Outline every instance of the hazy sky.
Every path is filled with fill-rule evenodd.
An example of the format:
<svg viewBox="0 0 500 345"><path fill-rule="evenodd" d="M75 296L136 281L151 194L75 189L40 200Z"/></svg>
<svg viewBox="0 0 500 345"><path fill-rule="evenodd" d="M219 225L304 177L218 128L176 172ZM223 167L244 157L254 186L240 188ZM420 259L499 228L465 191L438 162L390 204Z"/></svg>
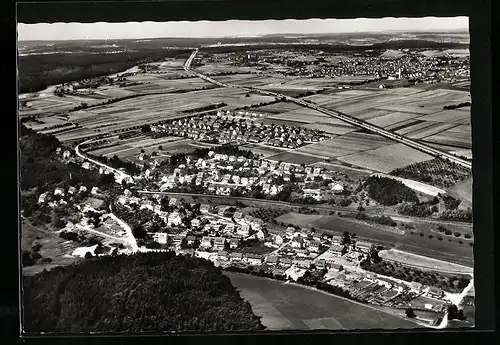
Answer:
<svg viewBox="0 0 500 345"><path fill-rule="evenodd" d="M289 33L297 34L322 33L374 32L394 30L398 31L463 30L468 30L468 17L443 18L426 17L424 18L337 19L280 20L249 21L235 20L224 21L170 22L142 22L108 23L103 22L91 23L60 23L18 24L18 37L19 41L32 40L60 40L83 39L122 39L172 37L194 37L198 38L209 37L246 36Z"/></svg>

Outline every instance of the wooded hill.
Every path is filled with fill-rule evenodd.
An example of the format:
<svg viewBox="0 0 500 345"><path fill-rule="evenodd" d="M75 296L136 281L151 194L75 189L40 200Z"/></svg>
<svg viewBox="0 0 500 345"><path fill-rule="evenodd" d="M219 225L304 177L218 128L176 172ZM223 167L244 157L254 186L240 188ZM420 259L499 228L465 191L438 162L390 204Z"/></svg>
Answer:
<svg viewBox="0 0 500 345"><path fill-rule="evenodd" d="M58 267L24 279L24 328L26 332L124 332L157 331L215 331L244 330L248 331L265 329L258 317L253 314L250 304L242 299L227 277L222 274L220 269L207 260L185 256L177 256L172 251L162 253L141 253L128 256L122 255L93 258L72 266Z"/></svg>

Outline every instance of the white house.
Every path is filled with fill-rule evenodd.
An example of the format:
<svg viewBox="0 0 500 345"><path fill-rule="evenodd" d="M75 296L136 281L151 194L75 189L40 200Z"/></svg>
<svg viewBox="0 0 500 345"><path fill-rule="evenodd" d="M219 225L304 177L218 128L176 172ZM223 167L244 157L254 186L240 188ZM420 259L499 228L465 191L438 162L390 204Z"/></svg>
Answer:
<svg viewBox="0 0 500 345"><path fill-rule="evenodd" d="M258 230L256 234L257 239L261 240L261 241L265 239L265 234L262 230Z"/></svg>
<svg viewBox="0 0 500 345"><path fill-rule="evenodd" d="M82 165L83 168L89 170L91 169L91 165L90 162L84 162Z"/></svg>
<svg viewBox="0 0 500 345"><path fill-rule="evenodd" d="M58 187L58 189L57 187L54 191L54 195L59 195L64 196L64 191L63 189Z"/></svg>
<svg viewBox="0 0 500 345"><path fill-rule="evenodd" d="M161 244L166 244L168 239L168 234L166 233L158 233L158 232L153 234L153 240Z"/></svg>
<svg viewBox="0 0 500 345"><path fill-rule="evenodd" d="M334 244L333 245L332 244L328 250L329 253L336 256L342 256L343 246Z"/></svg>
<svg viewBox="0 0 500 345"><path fill-rule="evenodd" d="M40 204L45 202L47 197L47 193L43 193L39 196L38 201L39 205Z"/></svg>
<svg viewBox="0 0 500 345"><path fill-rule="evenodd" d="M341 184L337 183L332 183L331 190L335 192L341 192L345 189L344 188Z"/></svg>
<svg viewBox="0 0 500 345"><path fill-rule="evenodd" d="M248 237L251 229L250 225L246 223L243 223L237 230L237 234L240 236L244 237Z"/></svg>
<svg viewBox="0 0 500 345"><path fill-rule="evenodd" d="M81 193L87 191L87 190L86 186L81 186L79 189L79 193Z"/></svg>
<svg viewBox="0 0 500 345"><path fill-rule="evenodd" d="M91 190L91 194L95 195L99 193L99 188L96 186L94 186Z"/></svg>
<svg viewBox="0 0 500 345"><path fill-rule="evenodd" d="M173 212L169 214L167 218L167 224L170 226L174 225L178 225L182 223L181 217L180 216L178 212Z"/></svg>
<svg viewBox="0 0 500 345"><path fill-rule="evenodd" d="M200 245L201 248L203 248L207 249L212 247L211 238L207 236L206 236L202 238Z"/></svg>
<svg viewBox="0 0 500 345"><path fill-rule="evenodd" d="M283 242L283 238L279 235L276 235L274 241L277 245L282 245L284 241Z"/></svg>

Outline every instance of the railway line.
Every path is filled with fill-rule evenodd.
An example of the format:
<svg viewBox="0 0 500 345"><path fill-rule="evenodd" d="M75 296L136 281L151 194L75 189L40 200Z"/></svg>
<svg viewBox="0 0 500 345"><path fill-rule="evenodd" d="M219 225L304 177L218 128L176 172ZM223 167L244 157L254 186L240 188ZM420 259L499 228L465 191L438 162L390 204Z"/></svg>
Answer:
<svg viewBox="0 0 500 345"><path fill-rule="evenodd" d="M261 94L292 102L301 106L315 110L348 123L375 133L392 140L403 144L435 157L444 158L472 170L472 163L464 159L457 157L452 154L439 150L407 137L398 134L367 122L356 118L336 110L327 109L310 101L304 101L304 100L253 87L246 87L233 84L229 84L220 82L191 69L191 64L199 49L195 49L185 63L184 66L185 71L189 72L206 81L222 87L227 87L238 88L258 92Z"/></svg>

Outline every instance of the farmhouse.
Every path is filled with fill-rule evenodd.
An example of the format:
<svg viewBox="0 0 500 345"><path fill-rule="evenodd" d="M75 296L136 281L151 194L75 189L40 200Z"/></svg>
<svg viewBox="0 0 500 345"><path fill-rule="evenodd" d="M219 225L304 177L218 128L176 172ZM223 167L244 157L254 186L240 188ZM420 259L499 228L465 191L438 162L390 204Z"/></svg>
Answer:
<svg viewBox="0 0 500 345"><path fill-rule="evenodd" d="M200 245L201 248L208 249L212 247L212 242L210 237L206 236L202 238Z"/></svg>
<svg viewBox="0 0 500 345"><path fill-rule="evenodd" d="M230 253L229 256L230 260L237 261L241 261L243 257L243 254L241 253Z"/></svg>
<svg viewBox="0 0 500 345"><path fill-rule="evenodd" d="M223 250L225 246L226 242L226 239L223 237L218 237L214 239L214 247L213 245L214 250Z"/></svg>
<svg viewBox="0 0 500 345"><path fill-rule="evenodd" d="M280 235L276 235L275 238L275 242L278 246L279 245L283 244L283 239Z"/></svg>
<svg viewBox="0 0 500 345"><path fill-rule="evenodd" d="M337 256L342 256L343 248L343 246L334 244L332 244L328 250L328 253Z"/></svg>
<svg viewBox="0 0 500 345"><path fill-rule="evenodd" d="M265 258L266 263L270 265L277 265L279 262L279 257L275 255L270 255Z"/></svg>
<svg viewBox="0 0 500 345"><path fill-rule="evenodd" d="M239 244L239 243L238 239L234 238L232 238L229 243L231 249L235 249L238 248Z"/></svg>
<svg viewBox="0 0 500 345"><path fill-rule="evenodd" d="M362 241L356 241L355 245L355 249L360 252L365 253L369 253L372 246L372 244L368 242Z"/></svg>
<svg viewBox="0 0 500 345"><path fill-rule="evenodd" d="M156 232L158 233L154 233L152 237L154 238L152 239L158 243L162 244L166 244L168 239L168 234L166 233L160 233Z"/></svg>
<svg viewBox="0 0 500 345"><path fill-rule="evenodd" d="M38 203L41 204L39 203L44 203L46 201L47 197L47 193L44 193L40 194L40 195L38 199Z"/></svg>
<svg viewBox="0 0 500 345"><path fill-rule="evenodd" d="M430 287L427 293L427 297L428 296L432 298L441 299L444 295L443 289L442 291L441 289L434 287Z"/></svg>

